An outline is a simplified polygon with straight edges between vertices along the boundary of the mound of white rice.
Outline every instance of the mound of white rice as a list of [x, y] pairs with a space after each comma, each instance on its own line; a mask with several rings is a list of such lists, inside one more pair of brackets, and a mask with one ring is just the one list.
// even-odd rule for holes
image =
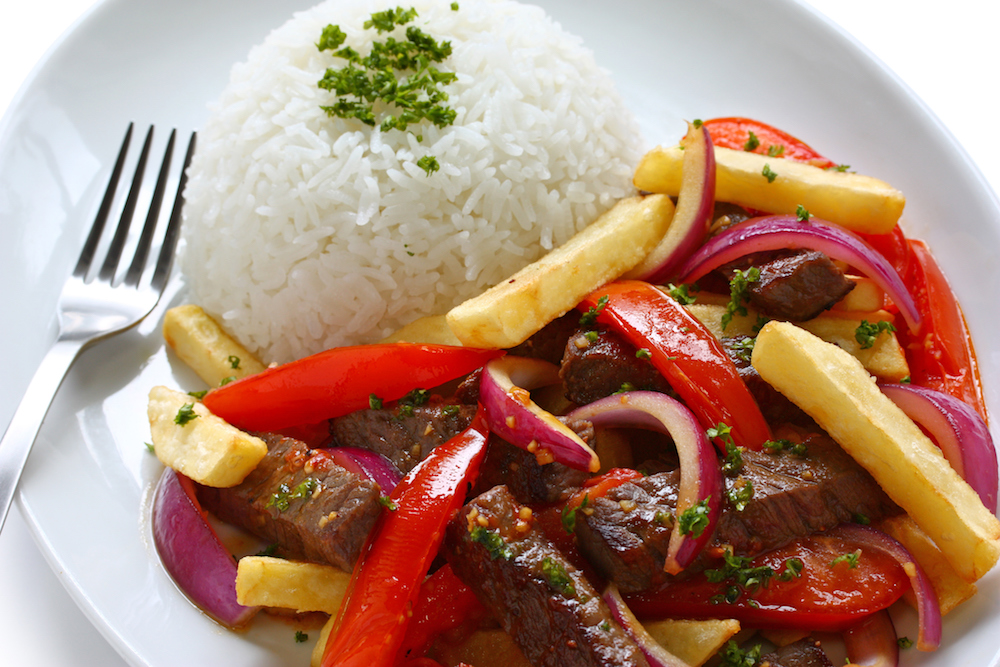
[[[264, 360], [282, 362], [334, 346], [372, 342], [423, 315], [439, 314], [501, 280], [574, 234], [632, 189], [631, 176], [641, 148], [636, 123], [592, 53], [537, 8], [503, 0], [461, 0], [458, 11], [451, 10], [451, 0], [415, 0], [416, 26], [439, 40], [451, 40], [454, 54], [439, 67], [459, 75], [446, 89], [458, 120], [441, 130], [426, 121], [408, 131], [381, 132], [357, 121], [330, 118], [319, 106], [334, 104], [335, 95], [316, 86], [327, 67], [341, 67], [345, 62], [315, 47], [324, 26], [335, 23], [348, 35], [346, 43], [365, 55], [375, 31], [361, 28], [372, 12], [396, 5], [363, 0], [331, 0], [293, 18], [250, 52], [247, 62], [236, 65], [200, 136], [186, 193], [184, 270], [194, 299]], [[430, 176], [415, 164], [424, 155], [435, 155], [441, 169]]]

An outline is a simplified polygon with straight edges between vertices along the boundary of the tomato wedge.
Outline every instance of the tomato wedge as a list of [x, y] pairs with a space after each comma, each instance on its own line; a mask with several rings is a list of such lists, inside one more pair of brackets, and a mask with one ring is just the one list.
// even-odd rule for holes
[[396, 508], [384, 512], [354, 570], [348, 591], [324, 650], [322, 667], [392, 667], [403, 643], [422, 584], [443, 538], [445, 527], [460, 507], [485, 455], [488, 431], [480, 409], [469, 428], [435, 449], [397, 485], [389, 498]]
[[488, 360], [503, 355], [502, 351], [439, 345], [394, 343], [335, 348], [252, 375], [211, 391], [204, 397], [204, 403], [213, 414], [244, 430], [270, 432], [322, 421], [368, 407], [373, 391], [384, 401], [399, 399], [415, 388], [427, 389], [464, 375], [484, 365]]
[[400, 662], [421, 657], [436, 638], [444, 634], [464, 630], [471, 634], [489, 614], [470, 587], [463, 583], [454, 573], [450, 564], [445, 564], [423, 582], [419, 596], [413, 608], [413, 615], [399, 653]]
[[[910, 586], [906, 573], [893, 557], [883, 552], [864, 548], [853, 563], [851, 556], [863, 547], [861, 542], [828, 535], [813, 535], [798, 540], [782, 548], [754, 558], [746, 568], [768, 567], [773, 573], [766, 586], [736, 588], [731, 578], [715, 584], [703, 572], [685, 579], [675, 581], [656, 591], [629, 596], [626, 603], [638, 617], [715, 618], [734, 618], [748, 626], [764, 628], [794, 628], [819, 631], [841, 631], [858, 623], [860, 619], [893, 604]], [[798, 559], [802, 565], [800, 575], [782, 575], [791, 563], [789, 559]]]
[[906, 330], [897, 331], [897, 336], [905, 351], [910, 370], [910, 381], [914, 384], [944, 392], [972, 406], [988, 424], [988, 419], [977, 361], [970, 333], [960, 306], [943, 273], [923, 241], [906, 238], [898, 225], [891, 234], [862, 236], [893, 265], [907, 286], [921, 316], [922, 325], [915, 334]]
[[741, 150], [778, 157], [811, 164], [824, 169], [835, 167], [836, 164], [816, 151], [807, 144], [785, 132], [762, 122], [742, 117], [723, 117], [703, 121], [703, 126], [708, 129], [714, 145], [736, 150]]
[[[639, 350], [648, 350], [650, 360], [692, 411], [706, 429], [716, 427], [721, 421], [730, 427], [734, 445], [759, 450], [771, 437], [770, 429], [753, 397], [730, 359], [714, 336], [679, 304], [651, 284], [639, 281], [619, 281], [605, 286], [587, 296], [578, 308], [598, 310], [597, 321], [616, 329]], [[601, 301], [605, 296], [608, 300], [602, 308]]]

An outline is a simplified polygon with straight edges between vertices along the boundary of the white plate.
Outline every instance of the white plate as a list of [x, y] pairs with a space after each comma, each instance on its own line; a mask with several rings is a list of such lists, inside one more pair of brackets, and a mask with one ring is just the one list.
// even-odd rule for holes
[[[954, 141], [898, 82], [841, 33], [790, 0], [685, 2], [680, 0], [545, 0], [541, 5], [596, 50], [599, 62], [614, 73], [623, 93], [641, 120], [649, 144], [677, 140], [685, 118], [739, 115], [761, 118], [804, 138], [834, 159], [890, 182], [908, 194], [905, 229], [928, 240], [961, 298], [976, 340], [991, 410], [1000, 415], [998, 385], [990, 382], [1000, 368], [1000, 340], [992, 334], [1000, 268], [993, 259], [1000, 250], [1000, 210], [986, 185]], [[40, 67], [0, 126], [0, 232], [0, 312], [7, 313], [0, 334], [6, 380], [0, 387], [0, 424], [6, 423], [54, 332], [54, 302], [95, 210], [121, 135], [128, 120], [189, 131], [203, 122], [206, 104], [224, 87], [231, 64], [308, 0], [174, 0], [170, 2], [107, 0], [74, 30]], [[19, 502], [46, 556], [89, 617], [127, 661], [136, 665], [214, 664], [220, 661], [244, 665], [307, 664], [308, 647], [295, 645], [289, 625], [264, 622], [241, 636], [225, 631], [194, 609], [166, 576], [148, 539], [148, 495], [160, 467], [146, 451], [145, 395], [152, 384], [193, 385], [191, 375], [170, 363], [158, 334], [160, 314], [178, 297], [171, 295], [142, 327], [84, 353], [66, 382], [42, 430], [20, 488]], [[1000, 574], [993, 572], [981, 583], [979, 596], [946, 619], [944, 648], [931, 656], [906, 651], [904, 665], [1000, 665], [1000, 638], [995, 631], [1000, 599]]]

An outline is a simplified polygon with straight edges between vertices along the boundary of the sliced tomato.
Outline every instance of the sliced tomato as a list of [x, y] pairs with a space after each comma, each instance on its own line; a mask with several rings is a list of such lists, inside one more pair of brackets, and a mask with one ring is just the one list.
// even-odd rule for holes
[[917, 385], [939, 390], [967, 403], [988, 421], [977, 361], [970, 333], [960, 306], [941, 269], [923, 241], [907, 239], [898, 225], [890, 235], [861, 235], [892, 264], [902, 278], [915, 302], [922, 319], [921, 328], [915, 333], [902, 329], [896, 334], [904, 348], [910, 370], [910, 381]]
[[305, 424], [312, 424], [368, 407], [372, 393], [385, 401], [397, 400], [416, 388], [427, 389], [470, 373], [491, 359], [503, 355], [502, 351], [439, 345], [394, 343], [335, 348], [246, 377], [211, 391], [204, 397], [204, 403], [213, 414], [244, 430], [273, 432]]
[[741, 150], [778, 157], [811, 164], [821, 168], [833, 168], [836, 164], [816, 151], [804, 142], [785, 132], [762, 122], [742, 117], [723, 117], [703, 121], [703, 126], [707, 127], [714, 145], [736, 150]]
[[468, 429], [436, 448], [396, 486], [390, 497], [394, 508], [383, 512], [353, 573], [347, 593], [325, 647], [322, 662], [323, 667], [392, 667], [403, 643], [422, 584], [442, 541], [446, 525], [462, 505], [467, 490], [475, 480], [486, 450], [488, 432], [480, 409]]
[[[840, 631], [857, 624], [859, 620], [894, 603], [910, 586], [906, 573], [892, 556], [883, 552], [862, 547], [862, 543], [843, 538], [820, 534], [802, 538], [782, 548], [754, 558], [747, 567], [769, 567], [774, 573], [766, 586], [734, 589], [732, 580], [712, 583], [703, 571], [670, 583], [658, 590], [627, 597], [627, 604], [639, 618], [735, 618], [745, 625], [760, 628], [794, 628], [819, 631]], [[782, 579], [791, 558], [802, 562], [800, 577], [789, 574]], [[855, 553], [862, 548], [854, 566], [846, 557]]]
[[412, 617], [399, 653], [400, 662], [421, 657], [431, 645], [436, 638], [447, 633], [451, 635], [464, 630], [464, 634], [470, 634], [489, 613], [475, 595], [473, 591], [456, 576], [449, 564], [445, 564], [422, 583], [419, 596], [413, 608]]
[[[730, 427], [734, 445], [758, 450], [771, 436], [770, 429], [753, 397], [719, 342], [703, 324], [675, 301], [650, 284], [639, 281], [619, 281], [605, 286], [587, 296], [578, 308], [599, 310], [597, 321], [614, 328], [639, 350], [648, 350], [650, 361], [666, 379], [707, 430], [723, 422]], [[600, 303], [605, 296], [608, 302], [601, 308]]]

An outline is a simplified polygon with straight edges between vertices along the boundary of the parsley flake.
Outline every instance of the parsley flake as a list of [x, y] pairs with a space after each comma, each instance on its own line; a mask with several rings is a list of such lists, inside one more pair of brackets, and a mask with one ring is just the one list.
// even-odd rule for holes
[[227, 361], [232, 369], [238, 369], [240, 365], [240, 357], [233, 355], [227, 357]]
[[748, 137], [747, 141], [743, 144], [743, 150], [746, 152], [752, 152], [757, 149], [760, 145], [760, 141], [756, 135], [753, 131], [749, 131]]
[[861, 347], [861, 349], [868, 349], [872, 347], [881, 333], [886, 332], [895, 332], [896, 328], [890, 323], [886, 321], [880, 321], [876, 323], [870, 323], [866, 320], [862, 320], [861, 324], [857, 328], [855, 332], [855, 338]]
[[701, 536], [709, 523], [709, 515], [708, 501], [711, 497], [707, 497], [684, 511], [679, 518], [679, 522], [680, 532], [685, 535], [692, 535], [697, 538]]
[[675, 285], [671, 283], [666, 288], [667, 294], [681, 305], [690, 305], [696, 302], [696, 297], [690, 294], [691, 288], [688, 284]]
[[565, 597], [572, 598], [576, 596], [576, 590], [572, 580], [568, 572], [562, 563], [551, 557], [546, 556], [541, 563], [542, 572], [546, 578], [550, 586]]
[[309, 637], [308, 634], [298, 629], [295, 633], [295, 643], [303, 643], [307, 641]]
[[811, 215], [807, 209], [799, 203], [796, 208], [796, 217], [798, 221], [803, 222], [807, 222], [811, 217]]
[[200, 416], [194, 411], [194, 403], [185, 403], [178, 411], [174, 418], [174, 423], [180, 426], [184, 426]]
[[581, 317], [579, 321], [580, 326], [585, 327], [593, 326], [601, 312], [605, 309], [609, 301], [609, 295], [604, 295], [599, 298], [596, 305], [589, 308]]
[[417, 167], [425, 171], [428, 176], [433, 173], [439, 170], [440, 166], [435, 156], [430, 155], [426, 155], [417, 160]]
[[751, 267], [745, 271], [735, 270], [730, 281], [730, 300], [722, 317], [721, 322], [724, 331], [735, 315], [746, 316], [748, 312], [746, 305], [749, 301], [749, 291], [750, 285], [760, 281], [760, 270], [756, 267]]
[[841, 563], [846, 563], [849, 568], [852, 569], [856, 568], [861, 554], [861, 550], [860, 548], [853, 552], [841, 555], [833, 559], [830, 563], [830, 567], [832, 568]]
[[768, 183], [773, 183], [776, 178], [778, 174], [771, 169], [770, 165], [766, 163], [763, 168], [762, 175], [767, 179]]

